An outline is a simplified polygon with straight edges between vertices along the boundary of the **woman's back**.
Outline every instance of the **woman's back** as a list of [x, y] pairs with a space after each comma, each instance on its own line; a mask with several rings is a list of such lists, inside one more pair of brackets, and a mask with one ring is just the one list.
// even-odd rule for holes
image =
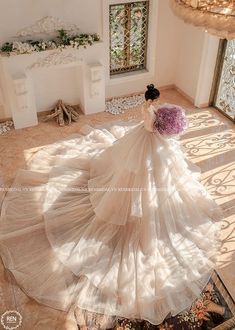
[[144, 121], [144, 126], [146, 130], [152, 132], [154, 131], [153, 126], [155, 118], [154, 109], [156, 108], [152, 105], [147, 103], [144, 105], [143, 105], [141, 109], [142, 117]]

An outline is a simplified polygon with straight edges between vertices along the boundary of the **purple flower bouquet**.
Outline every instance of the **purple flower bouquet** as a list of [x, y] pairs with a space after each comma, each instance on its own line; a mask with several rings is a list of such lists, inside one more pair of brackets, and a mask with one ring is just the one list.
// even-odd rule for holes
[[183, 108], [177, 105], [171, 104], [163, 104], [155, 109], [154, 112], [155, 113], [154, 128], [155, 129], [162, 135], [169, 136], [169, 137], [174, 136], [176, 136], [182, 133], [188, 126], [188, 122]]

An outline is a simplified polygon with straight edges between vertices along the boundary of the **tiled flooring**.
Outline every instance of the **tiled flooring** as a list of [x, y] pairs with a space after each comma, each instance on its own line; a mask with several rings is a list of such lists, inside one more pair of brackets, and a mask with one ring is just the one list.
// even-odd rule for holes
[[[187, 157], [202, 168], [201, 181], [224, 211], [223, 229], [221, 233], [223, 240], [223, 249], [218, 263], [217, 270], [233, 298], [235, 299], [235, 129], [235, 125], [214, 108], [197, 109], [172, 88], [161, 92], [161, 102], [175, 103], [181, 105], [185, 108], [190, 125], [187, 131], [181, 138], [181, 143], [187, 150]], [[41, 118], [38, 126], [17, 130], [13, 130], [0, 137], [0, 183], [9, 186], [19, 168], [26, 168], [31, 156], [40, 148], [77, 132], [85, 123], [96, 124], [117, 119], [141, 118], [139, 107], [126, 111], [121, 115], [115, 116], [104, 112], [87, 116], [82, 115], [79, 122], [75, 123], [68, 127], [59, 127], [54, 121], [42, 123]], [[41, 305], [30, 299], [21, 291], [9, 273], [3, 269], [2, 263], [0, 261], [0, 315], [7, 310], [18, 310], [23, 316], [23, 330], [40, 329], [77, 329], [76, 325], [70, 316], [60, 312]], [[0, 202], [4, 192], [0, 192]]]

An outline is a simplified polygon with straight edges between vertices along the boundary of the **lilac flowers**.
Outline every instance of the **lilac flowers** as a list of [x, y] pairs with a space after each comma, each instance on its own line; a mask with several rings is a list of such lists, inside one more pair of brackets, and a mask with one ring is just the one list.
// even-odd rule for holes
[[184, 110], [180, 106], [172, 104], [163, 104], [155, 109], [154, 112], [156, 116], [154, 123], [154, 127], [160, 134], [169, 136], [174, 135], [176, 135], [182, 133], [188, 126], [188, 124]]

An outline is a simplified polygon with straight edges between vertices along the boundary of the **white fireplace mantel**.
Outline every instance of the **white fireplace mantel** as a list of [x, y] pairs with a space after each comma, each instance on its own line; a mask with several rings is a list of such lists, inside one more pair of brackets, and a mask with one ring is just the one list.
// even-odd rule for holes
[[105, 83], [103, 63], [104, 55], [104, 51], [103, 42], [99, 41], [86, 48], [57, 50], [48, 50], [41, 52], [37, 52], [30, 54], [15, 55], [7, 57], [0, 56], [0, 91], [2, 95], [1, 100], [5, 116], [13, 118], [15, 128], [20, 128], [37, 125], [37, 112], [48, 110], [53, 107], [59, 98], [71, 104], [80, 104], [82, 110], [85, 114], [89, 114], [104, 111], [105, 107]]

